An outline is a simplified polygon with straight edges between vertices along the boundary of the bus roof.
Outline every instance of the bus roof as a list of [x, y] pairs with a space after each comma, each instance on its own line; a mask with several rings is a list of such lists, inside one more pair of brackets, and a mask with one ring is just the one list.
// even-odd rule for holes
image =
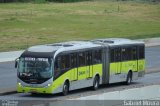
[[81, 50], [91, 48], [96, 48], [96, 47], [98, 48], [103, 46], [104, 44], [110, 46], [115, 45], [132, 44], [144, 44], [143, 42], [139, 41], [132, 40], [128, 39], [118, 38], [110, 38], [106, 39], [98, 39], [90, 41], [72, 41], [56, 43], [43, 45], [39, 45], [30, 47], [23, 53], [22, 54], [21, 56], [24, 57], [32, 57], [30, 56], [39, 57], [53, 57], [54, 54], [54, 57], [58, 54], [62, 52], [73, 51], [77, 50]]
[[91, 42], [100, 43], [101, 43], [112, 46], [113, 45], [119, 45], [132, 44], [144, 44], [144, 42], [140, 41], [127, 39], [123, 38], [108, 38], [106, 39], [99, 39], [91, 40]]

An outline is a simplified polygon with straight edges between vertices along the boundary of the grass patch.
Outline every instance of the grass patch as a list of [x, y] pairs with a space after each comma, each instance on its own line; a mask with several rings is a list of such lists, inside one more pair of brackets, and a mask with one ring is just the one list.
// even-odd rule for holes
[[63, 41], [76, 40], [86, 40], [99, 38], [118, 37], [129, 38], [133, 39], [155, 37], [160, 37], [160, 5], [151, 3], [143, 3], [127, 1], [126, 2], [118, 1], [120, 2], [112, 1], [96, 1], [92, 2], [88, 1], [87, 2], [69, 3], [47, 3], [43, 4], [21, 3], [16, 3], [0, 4], [0, 51], [6, 51], [24, 49], [28, 47], [33, 45], [51, 43]]

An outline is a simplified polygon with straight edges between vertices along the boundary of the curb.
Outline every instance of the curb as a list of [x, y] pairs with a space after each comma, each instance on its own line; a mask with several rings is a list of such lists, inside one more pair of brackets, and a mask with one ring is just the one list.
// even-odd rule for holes
[[17, 93], [17, 91], [9, 91], [1, 93], [0, 92], [0, 96], [8, 95]]

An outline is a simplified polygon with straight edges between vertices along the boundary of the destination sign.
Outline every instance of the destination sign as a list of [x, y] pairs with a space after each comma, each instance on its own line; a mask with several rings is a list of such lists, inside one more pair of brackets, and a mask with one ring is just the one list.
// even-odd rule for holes
[[26, 60], [24, 61], [48, 61], [48, 58], [36, 58], [28, 57], [23, 58]]

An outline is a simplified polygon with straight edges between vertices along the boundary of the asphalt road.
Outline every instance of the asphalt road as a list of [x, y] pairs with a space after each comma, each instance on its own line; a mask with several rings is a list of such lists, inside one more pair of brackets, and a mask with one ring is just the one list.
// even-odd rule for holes
[[[16, 86], [16, 69], [14, 67], [14, 63], [13, 61], [11, 62], [6, 62], [0, 63], [0, 92], [4, 91], [3, 92], [10, 90], [15, 90]], [[160, 46], [156, 46], [154, 47], [150, 47], [146, 48], [146, 53], [145, 51], [146, 55], [145, 53], [146, 57], [146, 69], [160, 69]]]

